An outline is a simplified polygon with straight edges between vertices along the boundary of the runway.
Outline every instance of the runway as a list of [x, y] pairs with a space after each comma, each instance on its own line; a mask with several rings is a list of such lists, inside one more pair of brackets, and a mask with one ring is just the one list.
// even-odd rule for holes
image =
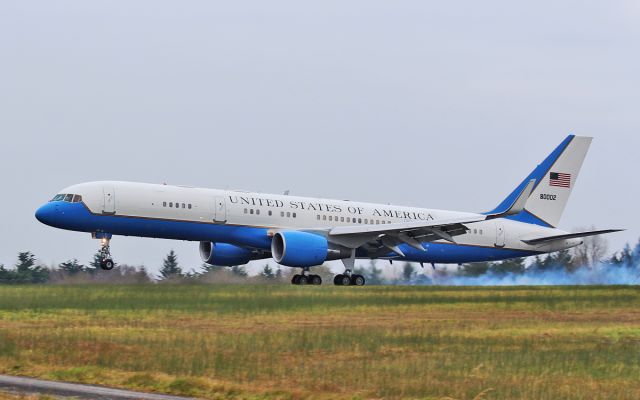
[[10, 392], [24, 394], [45, 394], [64, 397], [72, 397], [82, 399], [94, 399], [98, 400], [115, 399], [170, 400], [186, 400], [191, 398], [183, 397], [140, 392], [90, 385], [52, 381], [22, 377], [4, 375], [0, 375], [0, 390]]

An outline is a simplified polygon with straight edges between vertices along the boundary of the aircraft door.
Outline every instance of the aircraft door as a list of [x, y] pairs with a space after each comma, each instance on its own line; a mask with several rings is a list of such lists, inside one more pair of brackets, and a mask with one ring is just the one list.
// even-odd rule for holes
[[116, 210], [115, 203], [115, 188], [111, 185], [103, 186], [103, 203], [102, 214], [115, 214]]
[[495, 246], [498, 247], [504, 247], [505, 245], [505, 230], [503, 221], [502, 221], [498, 219], [495, 223], [496, 231], [496, 235]]
[[226, 207], [225, 198], [221, 196], [219, 196], [214, 198], [214, 221], [217, 222], [226, 222], [227, 219], [226, 214]]

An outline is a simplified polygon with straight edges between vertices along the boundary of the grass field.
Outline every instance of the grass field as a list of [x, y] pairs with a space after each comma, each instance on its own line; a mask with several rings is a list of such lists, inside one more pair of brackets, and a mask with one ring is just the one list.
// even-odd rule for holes
[[491, 399], [640, 399], [640, 289], [636, 287], [524, 287], [498, 288], [402, 287], [323, 287], [210, 285], [85, 286], [0, 286], [0, 373], [14, 374], [208, 398], [366, 398]]

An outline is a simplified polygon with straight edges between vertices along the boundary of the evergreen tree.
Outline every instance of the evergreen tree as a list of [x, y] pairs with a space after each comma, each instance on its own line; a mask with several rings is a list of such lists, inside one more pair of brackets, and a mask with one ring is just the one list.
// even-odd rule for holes
[[273, 270], [270, 266], [269, 264], [265, 264], [265, 265], [261, 273], [262, 276], [268, 279], [274, 279], [275, 277]]
[[177, 260], [177, 256], [172, 249], [164, 260], [162, 268], [160, 270], [160, 274], [163, 280], [172, 277], [178, 277], [182, 276], [182, 271], [179, 265]]
[[0, 263], [0, 284], [5, 283], [12, 283], [12, 272], [14, 272], [7, 269], [6, 269], [4, 265]]
[[458, 274], [462, 276], [475, 277], [483, 275], [488, 272], [492, 265], [490, 262], [476, 262], [474, 263], [470, 263], [461, 265], [458, 270]]
[[211, 265], [206, 263], [203, 263], [202, 266], [203, 271], [206, 273], [211, 272], [215, 272], [220, 271], [224, 269], [224, 267], [215, 265]]
[[20, 252], [18, 255], [18, 261], [16, 265], [14, 282], [17, 283], [43, 283], [47, 281], [49, 276], [49, 271], [45, 268], [36, 264], [35, 256], [30, 252]]
[[244, 266], [232, 266], [231, 269], [231, 271], [234, 275], [242, 277], [246, 277], [249, 275], [248, 274]]
[[59, 264], [59, 269], [69, 275], [75, 275], [79, 273], [85, 272], [87, 270], [85, 266], [79, 263], [77, 259], [72, 259], [74, 260], [69, 260], [63, 263]]
[[404, 265], [402, 273], [402, 277], [405, 282], [407, 282], [411, 281], [414, 276], [416, 272], [415, 267], [410, 263], [408, 262], [404, 264]]
[[523, 258], [514, 258], [501, 261], [502, 262], [492, 264], [489, 270], [493, 273], [501, 275], [510, 274], [523, 274], [526, 268]]

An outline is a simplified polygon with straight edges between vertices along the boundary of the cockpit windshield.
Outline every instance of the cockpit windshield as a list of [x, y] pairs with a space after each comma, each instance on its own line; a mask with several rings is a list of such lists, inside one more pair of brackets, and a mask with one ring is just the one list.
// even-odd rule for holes
[[73, 194], [57, 194], [50, 200], [51, 202], [56, 201], [61, 201], [77, 203], [78, 202], [82, 202], [82, 197], [81, 195]]

